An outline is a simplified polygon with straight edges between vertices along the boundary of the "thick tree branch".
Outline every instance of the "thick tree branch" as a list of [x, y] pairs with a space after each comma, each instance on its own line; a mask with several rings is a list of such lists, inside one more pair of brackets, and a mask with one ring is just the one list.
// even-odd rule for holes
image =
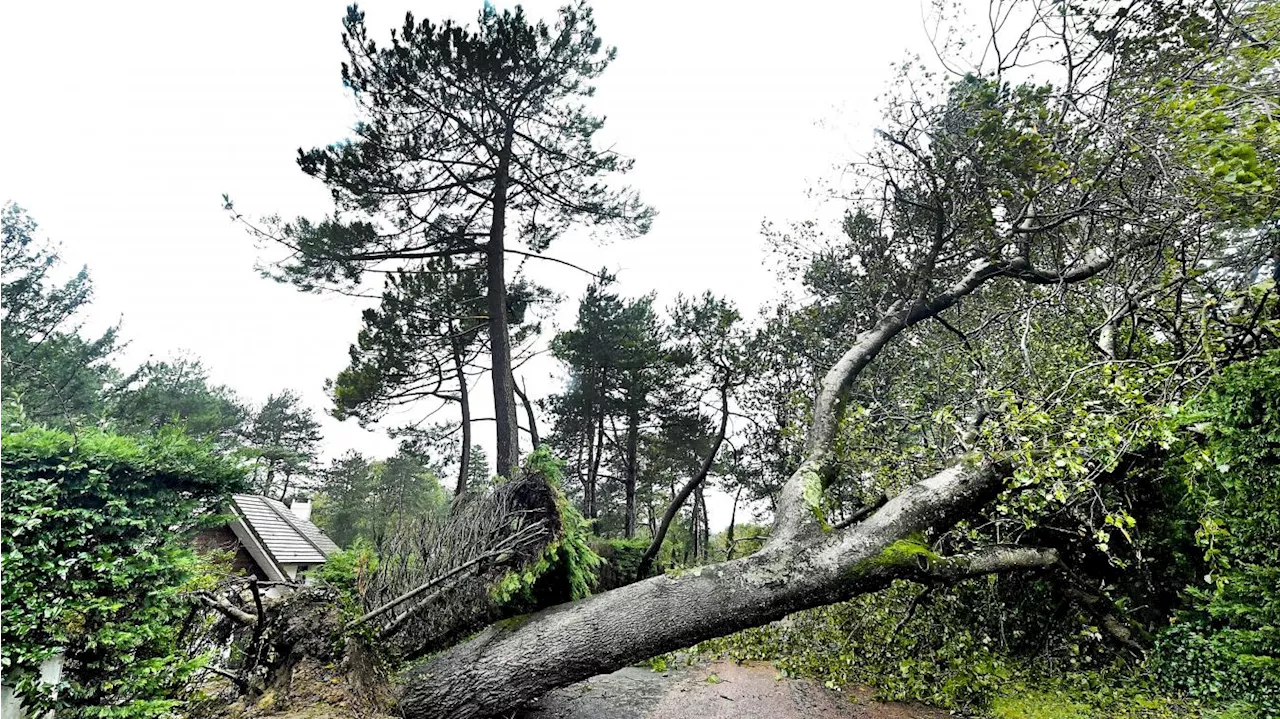
[[229, 680], [239, 689], [243, 692], [248, 692], [251, 688], [248, 682], [240, 676], [225, 669], [211, 665], [206, 665], [203, 669], [223, 677]]
[[1113, 257], [1103, 255], [1085, 262], [1074, 268], [1060, 273], [1035, 269], [1025, 258], [1007, 261], [982, 260], [975, 262], [967, 273], [930, 300], [911, 303], [896, 301], [867, 332], [863, 333], [832, 367], [822, 379], [807, 438], [805, 459], [783, 486], [779, 496], [778, 511], [771, 539], [772, 544], [792, 542], [798, 537], [815, 532], [821, 527], [819, 508], [829, 469], [830, 455], [844, 400], [850, 387], [861, 372], [882, 350], [905, 329], [936, 316], [976, 291], [990, 279], [1008, 277], [1034, 284], [1074, 283], [1090, 279], [1112, 265]]
[[952, 582], [975, 576], [1019, 570], [1045, 569], [1054, 566], [1059, 560], [1056, 550], [1049, 548], [1025, 547], [1009, 545], [982, 548], [970, 553], [944, 557], [930, 561], [927, 565], [921, 568], [915, 578], [921, 581], [931, 581]]

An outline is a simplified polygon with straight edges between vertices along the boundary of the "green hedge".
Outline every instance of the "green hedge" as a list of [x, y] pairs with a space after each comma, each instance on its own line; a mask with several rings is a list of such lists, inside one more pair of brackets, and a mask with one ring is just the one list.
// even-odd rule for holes
[[1194, 439], [1183, 443], [1179, 460], [1171, 465], [1171, 475], [1184, 483], [1186, 505], [1198, 519], [1194, 531], [1205, 565], [1203, 577], [1185, 591], [1186, 607], [1159, 636], [1153, 660], [1157, 674], [1171, 689], [1214, 702], [1244, 701], [1253, 704], [1263, 716], [1280, 716], [1280, 351], [1272, 351], [1259, 358], [1227, 368], [1186, 415], [1184, 423], [1194, 428]]
[[[174, 708], [184, 682], [199, 664], [182, 653], [178, 636], [189, 606], [182, 596], [182, 585], [196, 577], [197, 560], [189, 537], [227, 493], [240, 488], [242, 473], [234, 464], [176, 431], [135, 439], [87, 429], [75, 435], [38, 427], [3, 436], [3, 539], [0, 563], [3, 573], [3, 672], [33, 716], [49, 708], [59, 717], [139, 717], [164, 715]], [[61, 652], [66, 656], [62, 681], [56, 685], [41, 685], [38, 669], [42, 661]]]

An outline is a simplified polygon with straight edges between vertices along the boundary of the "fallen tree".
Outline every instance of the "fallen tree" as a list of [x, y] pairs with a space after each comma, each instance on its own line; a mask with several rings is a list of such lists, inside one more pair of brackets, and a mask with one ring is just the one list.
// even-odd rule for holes
[[[1122, 358], [1117, 337], [1141, 321], [1164, 322], [1156, 310], [1139, 319], [1138, 312], [1176, 294], [1173, 327], [1157, 326], [1177, 363], [1199, 351], [1178, 319], [1192, 302], [1204, 309], [1216, 305], [1207, 282], [1191, 286], [1205, 272], [1257, 273], [1257, 243], [1246, 232], [1230, 236], [1195, 188], [1195, 168], [1172, 146], [1166, 121], [1150, 91], [1156, 80], [1193, 74], [1202, 66], [1151, 40], [1180, 27], [1231, 26], [1220, 12], [1202, 18], [1192, 1], [1168, 13], [1160, 3], [1094, 3], [1067, 18], [1056, 3], [1031, 2], [992, 5], [992, 33], [1025, 20], [1025, 31], [1004, 45], [992, 37], [973, 72], [955, 72], [938, 88], [909, 87], [888, 102], [879, 142], [851, 174], [859, 178], [845, 227], [854, 244], [850, 252], [822, 257], [821, 280], [848, 305], [847, 327], [822, 327], [846, 345], [814, 388], [802, 455], [776, 494], [774, 523], [763, 549], [749, 556], [654, 578], [499, 623], [411, 668], [401, 682], [400, 710], [407, 717], [484, 717], [509, 711], [551, 689], [701, 641], [882, 588], [896, 579], [946, 583], [981, 574], [1048, 569], [1061, 561], [1054, 547], [1009, 545], [998, 539], [950, 553], [937, 539], [965, 519], [981, 516], [998, 496], [1016, 496], [1041, 457], [1030, 451], [1009, 452], [1018, 441], [961, 444], [948, 465], [851, 515], [830, 521], [828, 492], [836, 476], [857, 475], [862, 468], [839, 466], [839, 436], [849, 392], [879, 356], [909, 354], [904, 335], [931, 319], [946, 327], [969, 349], [982, 327], [964, 332], [942, 316], [981, 295], [1004, 297], [1006, 311], [1022, 318], [1020, 335], [1000, 337], [995, 352], [1027, 367], [995, 380], [1020, 391], [1022, 375], [1035, 373], [1027, 338], [1034, 318], [1050, 303], [1091, 348], [1068, 357], [1080, 372]], [[417, 248], [331, 255], [335, 238], [348, 242], [354, 236], [327, 230], [319, 249], [301, 242], [303, 263], [285, 268], [307, 282], [333, 280], [332, 263], [358, 279], [360, 269], [388, 259], [418, 260]], [[486, 253], [490, 278], [501, 279], [503, 228], [499, 210], [507, 186], [486, 174], [474, 179], [480, 203], [494, 205], [488, 243], [453, 247], [454, 236], [442, 234], [436, 253]], [[496, 386], [511, 381], [509, 349], [493, 341]], [[1122, 437], [1111, 456], [1072, 458], [1094, 463], [1084, 487], [1129, 447]], [[442, 581], [430, 576], [391, 595], [407, 603]], [[372, 194], [366, 183], [329, 177], [354, 198]], [[498, 175], [508, 175], [512, 132], [508, 122]], [[1042, 391], [1036, 400], [1067, 406], [1071, 392]], [[498, 467], [514, 467], [515, 442], [507, 442]], [[1063, 299], [1085, 285], [1092, 289], [1077, 307]], [[525, 30], [521, 16], [503, 14], [501, 26]], [[706, 468], [688, 482], [678, 501], [706, 478]], [[485, 69], [519, 78], [502, 60]], [[395, 74], [396, 91], [423, 92]], [[353, 60], [369, 60], [371, 46], [354, 48]], [[432, 69], [439, 58], [426, 52], [418, 65]], [[418, 188], [398, 188], [411, 201], [423, 193]], [[498, 415], [515, 415], [509, 396]], [[370, 224], [357, 239], [377, 238]], [[1076, 371], [1058, 369], [1069, 386]], [[1026, 68], [1048, 66], [1037, 78]]]
[[973, 554], [923, 561], [924, 547], [903, 538], [941, 523], [999, 492], [1004, 474], [996, 464], [962, 465], [951, 468], [893, 499], [861, 525], [838, 534], [817, 534], [793, 542], [775, 543], [749, 557], [695, 569], [679, 575], [657, 577], [535, 614], [521, 622], [495, 625], [467, 643], [446, 652], [410, 672], [399, 705], [406, 716], [485, 717], [514, 708], [548, 690], [706, 639], [775, 620], [799, 610], [827, 604], [882, 588], [895, 578], [951, 580], [984, 573], [1048, 567], [1058, 559], [1053, 551], [1021, 547], [995, 547]]
[[541, 612], [518, 623], [501, 624], [415, 668], [406, 679], [400, 707], [407, 717], [484, 717], [511, 709], [551, 689], [707, 639], [772, 621], [799, 610], [828, 604], [882, 588], [895, 578], [945, 578], [1051, 566], [1057, 559], [1052, 549], [993, 547], [969, 555], [935, 558], [911, 537], [944, 528], [1000, 493], [1009, 469], [999, 462], [971, 457], [905, 490], [861, 522], [837, 531], [823, 530], [820, 504], [842, 397], [857, 376], [889, 342], [911, 326], [944, 311], [992, 280], [1005, 277], [1038, 284], [1086, 281], [1112, 264], [1111, 257], [1099, 256], [1061, 273], [1038, 270], [1025, 261], [979, 262], [957, 282], [927, 301], [898, 302], [863, 335], [825, 376], [810, 427], [807, 458], [783, 487], [771, 538], [760, 552], [745, 558], [701, 567], [677, 576], [661, 576]]
[[[1187, 189], [1192, 171], [1172, 153], [1144, 104], [1153, 75], [1189, 71], [1143, 39], [1196, 15], [1191, 3], [1171, 19], [1160, 6], [1134, 2], [1127, 13], [1111, 13], [1101, 4], [1073, 20], [1056, 16], [1039, 3], [996, 3], [992, 10], [1001, 25], [1022, 10], [1028, 31], [1004, 49], [992, 37], [993, 66], [983, 72], [957, 73], [932, 102], [915, 89], [890, 102], [880, 144], [855, 169], [861, 180], [849, 221], [863, 243], [848, 257], [829, 257], [830, 272], [861, 327], [818, 384], [807, 427], [804, 456], [776, 495], [774, 523], [763, 549], [747, 557], [647, 580], [491, 627], [415, 668], [404, 678], [400, 707], [406, 717], [480, 717], [501, 714], [554, 688], [702, 641], [882, 588], [897, 578], [929, 584], [996, 572], [1046, 570], [1061, 561], [1054, 548], [990, 543], [944, 557], [934, 540], [963, 519], [981, 516], [994, 498], [1018, 494], [1014, 476], [1034, 472], [1035, 454], [965, 453], [944, 468], [844, 521], [828, 522], [826, 492], [836, 473], [856, 474], [836, 465], [838, 436], [849, 391], [868, 366], [913, 328], [983, 294], [1025, 295], [1029, 301], [1017, 307], [1028, 326], [1043, 298], [1084, 286], [1108, 309], [1100, 326], [1078, 325], [1105, 361], [1115, 359], [1114, 339], [1120, 317], [1138, 305], [1179, 285], [1206, 258], [1225, 254], [1252, 268], [1267, 266], [1254, 245], [1231, 250]], [[1055, 83], [1013, 82], [1024, 51], [1057, 60]], [[1125, 452], [1125, 440], [1110, 459], [1096, 461], [1094, 479]], [[1029, 356], [1025, 331], [1005, 352]]]

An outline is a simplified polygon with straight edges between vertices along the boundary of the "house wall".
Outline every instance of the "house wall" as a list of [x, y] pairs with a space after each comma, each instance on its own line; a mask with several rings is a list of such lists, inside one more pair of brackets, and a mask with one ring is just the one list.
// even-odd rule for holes
[[[28, 719], [28, 715], [14, 691], [13, 687], [3, 683], [0, 687], [0, 719]], [[45, 684], [57, 684], [61, 679], [64, 663], [64, 656], [61, 652], [41, 662], [40, 671], [40, 683]], [[49, 712], [45, 715], [51, 719], [53, 712]], [[56, 689], [52, 694], [56, 698], [57, 694]]]
[[234, 555], [231, 568], [233, 573], [244, 572], [264, 580], [268, 578], [227, 524], [222, 526], [206, 528], [197, 534], [194, 539], [194, 545], [197, 551], [203, 553], [214, 551], [234, 551]]

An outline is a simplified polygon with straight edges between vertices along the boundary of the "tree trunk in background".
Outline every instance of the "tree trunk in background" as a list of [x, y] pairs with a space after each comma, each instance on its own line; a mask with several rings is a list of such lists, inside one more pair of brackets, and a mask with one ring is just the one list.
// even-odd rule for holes
[[471, 415], [467, 382], [464, 372], [464, 365], [459, 341], [451, 326], [451, 334], [455, 334], [451, 340], [454, 363], [459, 385], [459, 398], [461, 417], [461, 446], [459, 475], [455, 491], [455, 496], [460, 496], [466, 492], [468, 475], [470, 470], [470, 463], [472, 447]]
[[732, 560], [735, 549], [735, 538], [736, 512], [743, 488], [740, 485], [734, 497], [731, 513], [730, 523], [729, 523], [726, 534], [726, 540], [725, 561]]
[[493, 214], [487, 249], [487, 282], [489, 325], [491, 352], [491, 378], [493, 389], [496, 432], [496, 474], [511, 479], [519, 462], [519, 441], [508, 318], [504, 244], [505, 218], [513, 129], [508, 123], [493, 189]]
[[532, 404], [526, 393], [513, 379], [512, 387], [521, 402], [526, 413], [528, 426], [527, 427], [530, 436], [531, 448], [536, 450], [541, 443], [536, 421], [536, 417], [533, 408]]
[[699, 555], [700, 533], [699, 514], [701, 494], [695, 492], [693, 500], [689, 529], [690, 529], [690, 540], [689, 551], [686, 557], [686, 564], [690, 561], [695, 561]]
[[635, 536], [637, 521], [636, 493], [637, 485], [638, 463], [639, 417], [633, 411], [628, 418], [626, 447], [625, 506], [625, 514], [624, 537], [631, 538]]
[[698, 499], [698, 504], [701, 510], [701, 519], [702, 539], [700, 544], [701, 550], [701, 554], [700, 558], [704, 562], [708, 560], [710, 539], [709, 519], [704, 490], [706, 484], [700, 484], [697, 489]]
[[591, 414], [590, 404], [584, 414], [585, 438], [584, 444], [586, 459], [580, 470], [583, 489], [583, 514], [590, 519], [594, 518], [592, 511], [593, 497], [592, 499], [594, 478], [592, 468], [595, 462], [595, 440], [596, 434], [594, 418]]
[[589, 472], [588, 484], [590, 493], [587, 515], [589, 519], [597, 519], [599, 514], [596, 500], [599, 469], [603, 453], [604, 437], [604, 413], [601, 407], [594, 429], [596, 442], [592, 462]]
[[[583, 497], [582, 501], [584, 513], [587, 505], [586, 466], [584, 462], [584, 449], [590, 441], [590, 436], [589, 431], [585, 442], [580, 435], [576, 444], [576, 461], [574, 466], [579, 482], [582, 487]], [[587, 462], [591, 461], [587, 456]]]

